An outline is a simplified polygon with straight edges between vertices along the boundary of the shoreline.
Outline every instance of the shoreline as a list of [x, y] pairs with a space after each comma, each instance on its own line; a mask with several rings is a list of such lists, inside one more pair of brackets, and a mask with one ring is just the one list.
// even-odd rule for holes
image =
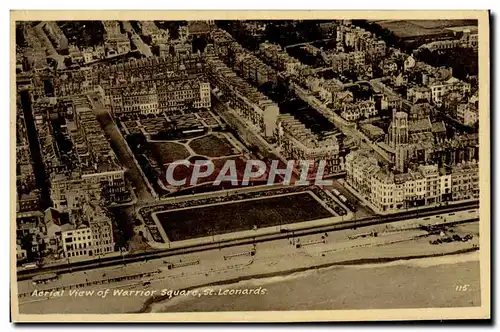
[[[317, 270], [337, 266], [351, 266], [356, 265], [379, 264], [388, 263], [396, 261], [406, 261], [418, 259], [438, 257], [458, 255], [473, 252], [479, 250], [479, 246], [474, 248], [461, 249], [449, 252], [429, 254], [386, 257], [372, 258], [363, 258], [319, 264], [313, 266], [301, 267], [280, 271], [256, 274], [249, 275], [196, 285], [184, 288], [182, 290], [193, 290], [199, 288], [228, 285], [244, 281], [255, 279], [260, 279], [293, 274], [312, 270]], [[169, 295], [163, 296], [154, 296], [147, 299], [140, 310], [131, 312], [128, 313], [151, 313], [153, 305], [164, 301], [169, 300]], [[172, 297], [171, 300], [176, 298]]]
[[[160, 291], [168, 289], [182, 291], [201, 289], [212, 286], [224, 288], [233, 286], [237, 287], [236, 283], [259, 282], [269, 279], [298, 275], [310, 272], [321, 272], [330, 267], [374, 267], [375, 276], [378, 270], [377, 265], [383, 268], [388, 264], [411, 264], [411, 260], [418, 264], [428, 262], [432, 264], [437, 260], [448, 266], [447, 271], [453, 271], [455, 265], [464, 259], [468, 260], [479, 261], [476, 257], [479, 236], [476, 223], [453, 226], [450, 231], [461, 235], [473, 233], [474, 237], [471, 242], [456, 242], [443, 245], [432, 245], [428, 242], [440, 235], [421, 236], [428, 232], [407, 227], [414, 226], [415, 221], [411, 220], [393, 225], [379, 225], [353, 230], [345, 230], [329, 234], [327, 243], [297, 249], [287, 240], [274, 241], [257, 244], [257, 255], [236, 257], [227, 262], [224, 255], [232, 255], [250, 250], [251, 246], [242, 246], [238, 249], [228, 248], [184, 255], [182, 261], [201, 261], [199, 265], [188, 266], [177, 269], [167, 269], [166, 262], [161, 259], [136, 263], [116, 269], [106, 268], [88, 274], [77, 272], [64, 278], [60, 283], [77, 283], [89, 279], [99, 280], [104, 273], [111, 275], [131, 274], [143, 271], [161, 271], [160, 274], [141, 280], [127, 280], [107, 285], [100, 285], [80, 288], [97, 292], [104, 289], [125, 289], [132, 292], [141, 291], [153, 291], [153, 293], [121, 296], [120, 294], [102, 297], [98, 295], [36, 298], [31, 297], [23, 300], [21, 311], [27, 313], [44, 313], [51, 314], [70, 313], [93, 314], [134, 313], [153, 313], [164, 305], [169, 306], [173, 303], [171, 299], [181, 300], [182, 295], [173, 297]], [[21, 281], [24, 291], [32, 291], [38, 288], [27, 281]], [[318, 234], [300, 238], [304, 243], [318, 241]], [[378, 232], [378, 237], [351, 237], [373, 231]], [[440, 295], [454, 301], [452, 293]], [[344, 275], [344, 283], [349, 284], [349, 276]], [[447, 286], [442, 284], [436, 291], [439, 292]], [[476, 283], [477, 276], [466, 281]], [[357, 298], [362, 298], [364, 294], [356, 294]], [[320, 291], [315, 297], [322, 298]], [[310, 291], [315, 293], [315, 288], [310, 287]], [[372, 274], [364, 272], [367, 278]], [[408, 294], [413, 293], [410, 287]], [[353, 293], [358, 292], [353, 287]]]

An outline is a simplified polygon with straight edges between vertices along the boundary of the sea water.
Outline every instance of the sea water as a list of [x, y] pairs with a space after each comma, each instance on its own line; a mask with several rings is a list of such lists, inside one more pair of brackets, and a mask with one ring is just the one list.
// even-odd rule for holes
[[[214, 290], [211, 296], [189, 297], [178, 297], [153, 304], [151, 308], [152, 312], [195, 312], [228, 311], [307, 310], [383, 309], [402, 308], [480, 306], [479, 259], [478, 251], [465, 254], [409, 260], [402, 260], [386, 263], [354, 265], [350, 266], [335, 266], [268, 278], [246, 280], [232, 284], [210, 287], [200, 288], [199, 291], [209, 295], [209, 290]], [[261, 288], [260, 294], [241, 295], [241, 292], [230, 295], [222, 290], [252, 289]], [[467, 285], [466, 291], [463, 291], [463, 285]]]

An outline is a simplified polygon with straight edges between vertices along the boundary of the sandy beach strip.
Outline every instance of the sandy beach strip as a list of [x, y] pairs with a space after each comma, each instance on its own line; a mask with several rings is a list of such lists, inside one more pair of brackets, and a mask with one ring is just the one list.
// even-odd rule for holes
[[[331, 250], [336, 245], [334, 240], [332, 244], [314, 246], [298, 250], [283, 240], [279, 243], [269, 243], [261, 251], [258, 244], [258, 254], [253, 257], [240, 257], [225, 261], [220, 258], [225, 252], [210, 252], [199, 254], [185, 255], [184, 260], [201, 258], [203, 265], [191, 266], [169, 270], [162, 266], [162, 273], [148, 279], [122, 282], [85, 288], [84, 290], [95, 290], [91, 296], [69, 296], [22, 299], [19, 312], [35, 314], [66, 313], [96, 314], [117, 313], [150, 312], [153, 304], [168, 301], [169, 295], [161, 295], [164, 290], [184, 290], [235, 283], [244, 280], [289, 274], [312, 269], [324, 268], [330, 266], [373, 264], [394, 261], [459, 254], [477, 250], [473, 245], [478, 244], [478, 236], [474, 237], [473, 241], [448, 243], [440, 245], [429, 245], [429, 238], [421, 237], [419, 231], [401, 232], [401, 241], [389, 241], [383, 236], [361, 246], [356, 243], [365, 243], [365, 239], [346, 241], [347, 235], [363, 232], [361, 229], [356, 231], [337, 232], [330, 234], [331, 240], [343, 238], [351, 247], [349, 250]], [[137, 263], [136, 269], [149, 269], [148, 263]], [[123, 295], [123, 290], [140, 291], [131, 295]], [[110, 289], [104, 298], [105, 289]], [[102, 273], [97, 270], [92, 273]], [[101, 296], [96, 295], [101, 291]], [[145, 285], [146, 280], [150, 283]]]

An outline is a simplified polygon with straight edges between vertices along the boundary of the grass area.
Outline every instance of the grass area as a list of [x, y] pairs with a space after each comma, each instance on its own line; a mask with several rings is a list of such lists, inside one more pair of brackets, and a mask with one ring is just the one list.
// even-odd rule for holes
[[[214, 165], [214, 169], [213, 173], [206, 177], [202, 177], [198, 179], [197, 184], [208, 182], [214, 182], [217, 178], [219, 174], [227, 160], [234, 160], [237, 173], [237, 179], [241, 182], [246, 164], [246, 160], [241, 157], [231, 157], [218, 159], [212, 161]], [[178, 165], [174, 170], [173, 175], [173, 179], [179, 181], [187, 178], [187, 183], [182, 187], [190, 187], [190, 180], [192, 176], [194, 168], [193, 166]], [[195, 159], [200, 159], [200, 156], [197, 156], [190, 158], [193, 163]], [[206, 167], [202, 166], [201, 170], [202, 172], [206, 171]], [[162, 176], [162, 181], [166, 182], [165, 178]]]
[[439, 29], [452, 27], [463, 26], [473, 25], [477, 25], [477, 21], [473, 20], [408, 20], [406, 21], [410, 23], [416, 25], [425, 29]]
[[407, 38], [429, 35], [437, 35], [445, 32], [445, 28], [470, 25], [472, 21], [468, 20], [399, 20], [395, 21], [389, 20], [387, 21], [382, 21], [376, 22], [382, 27], [390, 30], [397, 36], [401, 38]]
[[204, 155], [211, 157], [219, 157], [231, 155], [239, 153], [239, 152], [226, 138], [221, 136], [212, 135], [207, 136], [203, 137], [193, 140], [189, 145], [197, 154]]
[[186, 210], [171, 211], [158, 213], [157, 216], [168, 237], [172, 241], [177, 241], [220, 234], [253, 229], [254, 224], [260, 228], [308, 221], [333, 216], [317, 200], [308, 193], [301, 193], [296, 195], [278, 196], [248, 201], [186, 209]]
[[165, 165], [175, 161], [188, 158], [190, 155], [189, 151], [182, 145], [177, 143], [171, 142], [149, 142], [148, 144], [150, 149], [153, 156], [157, 161], [161, 165]]

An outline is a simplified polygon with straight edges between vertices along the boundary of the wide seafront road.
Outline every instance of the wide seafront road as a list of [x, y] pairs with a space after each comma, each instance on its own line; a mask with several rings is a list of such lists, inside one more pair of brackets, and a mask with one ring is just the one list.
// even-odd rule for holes
[[[102, 258], [98, 261], [94, 260], [90, 261], [75, 262], [70, 264], [48, 267], [44, 267], [31, 270], [18, 271], [18, 280], [26, 280], [31, 278], [36, 275], [43, 273], [64, 273], [73, 272], [107, 266], [119, 265], [152, 259], [180, 255], [202, 251], [256, 243], [288, 238], [290, 237], [290, 233], [274, 233], [276, 234], [265, 235], [218, 242], [208, 244], [192, 245], [181, 248], [160, 250], [153, 252], [131, 254], [115, 257]], [[318, 226], [294, 231], [293, 236], [295, 237], [361, 227], [400, 221], [415, 218], [420, 218], [433, 216], [442, 214], [479, 208], [479, 202], [464, 202], [466, 203], [457, 204], [450, 206], [432, 207], [418, 211], [404, 212], [395, 215], [370, 217], [347, 221], [326, 226]], [[480, 220], [475, 215], [458, 222], [470, 222]]]

